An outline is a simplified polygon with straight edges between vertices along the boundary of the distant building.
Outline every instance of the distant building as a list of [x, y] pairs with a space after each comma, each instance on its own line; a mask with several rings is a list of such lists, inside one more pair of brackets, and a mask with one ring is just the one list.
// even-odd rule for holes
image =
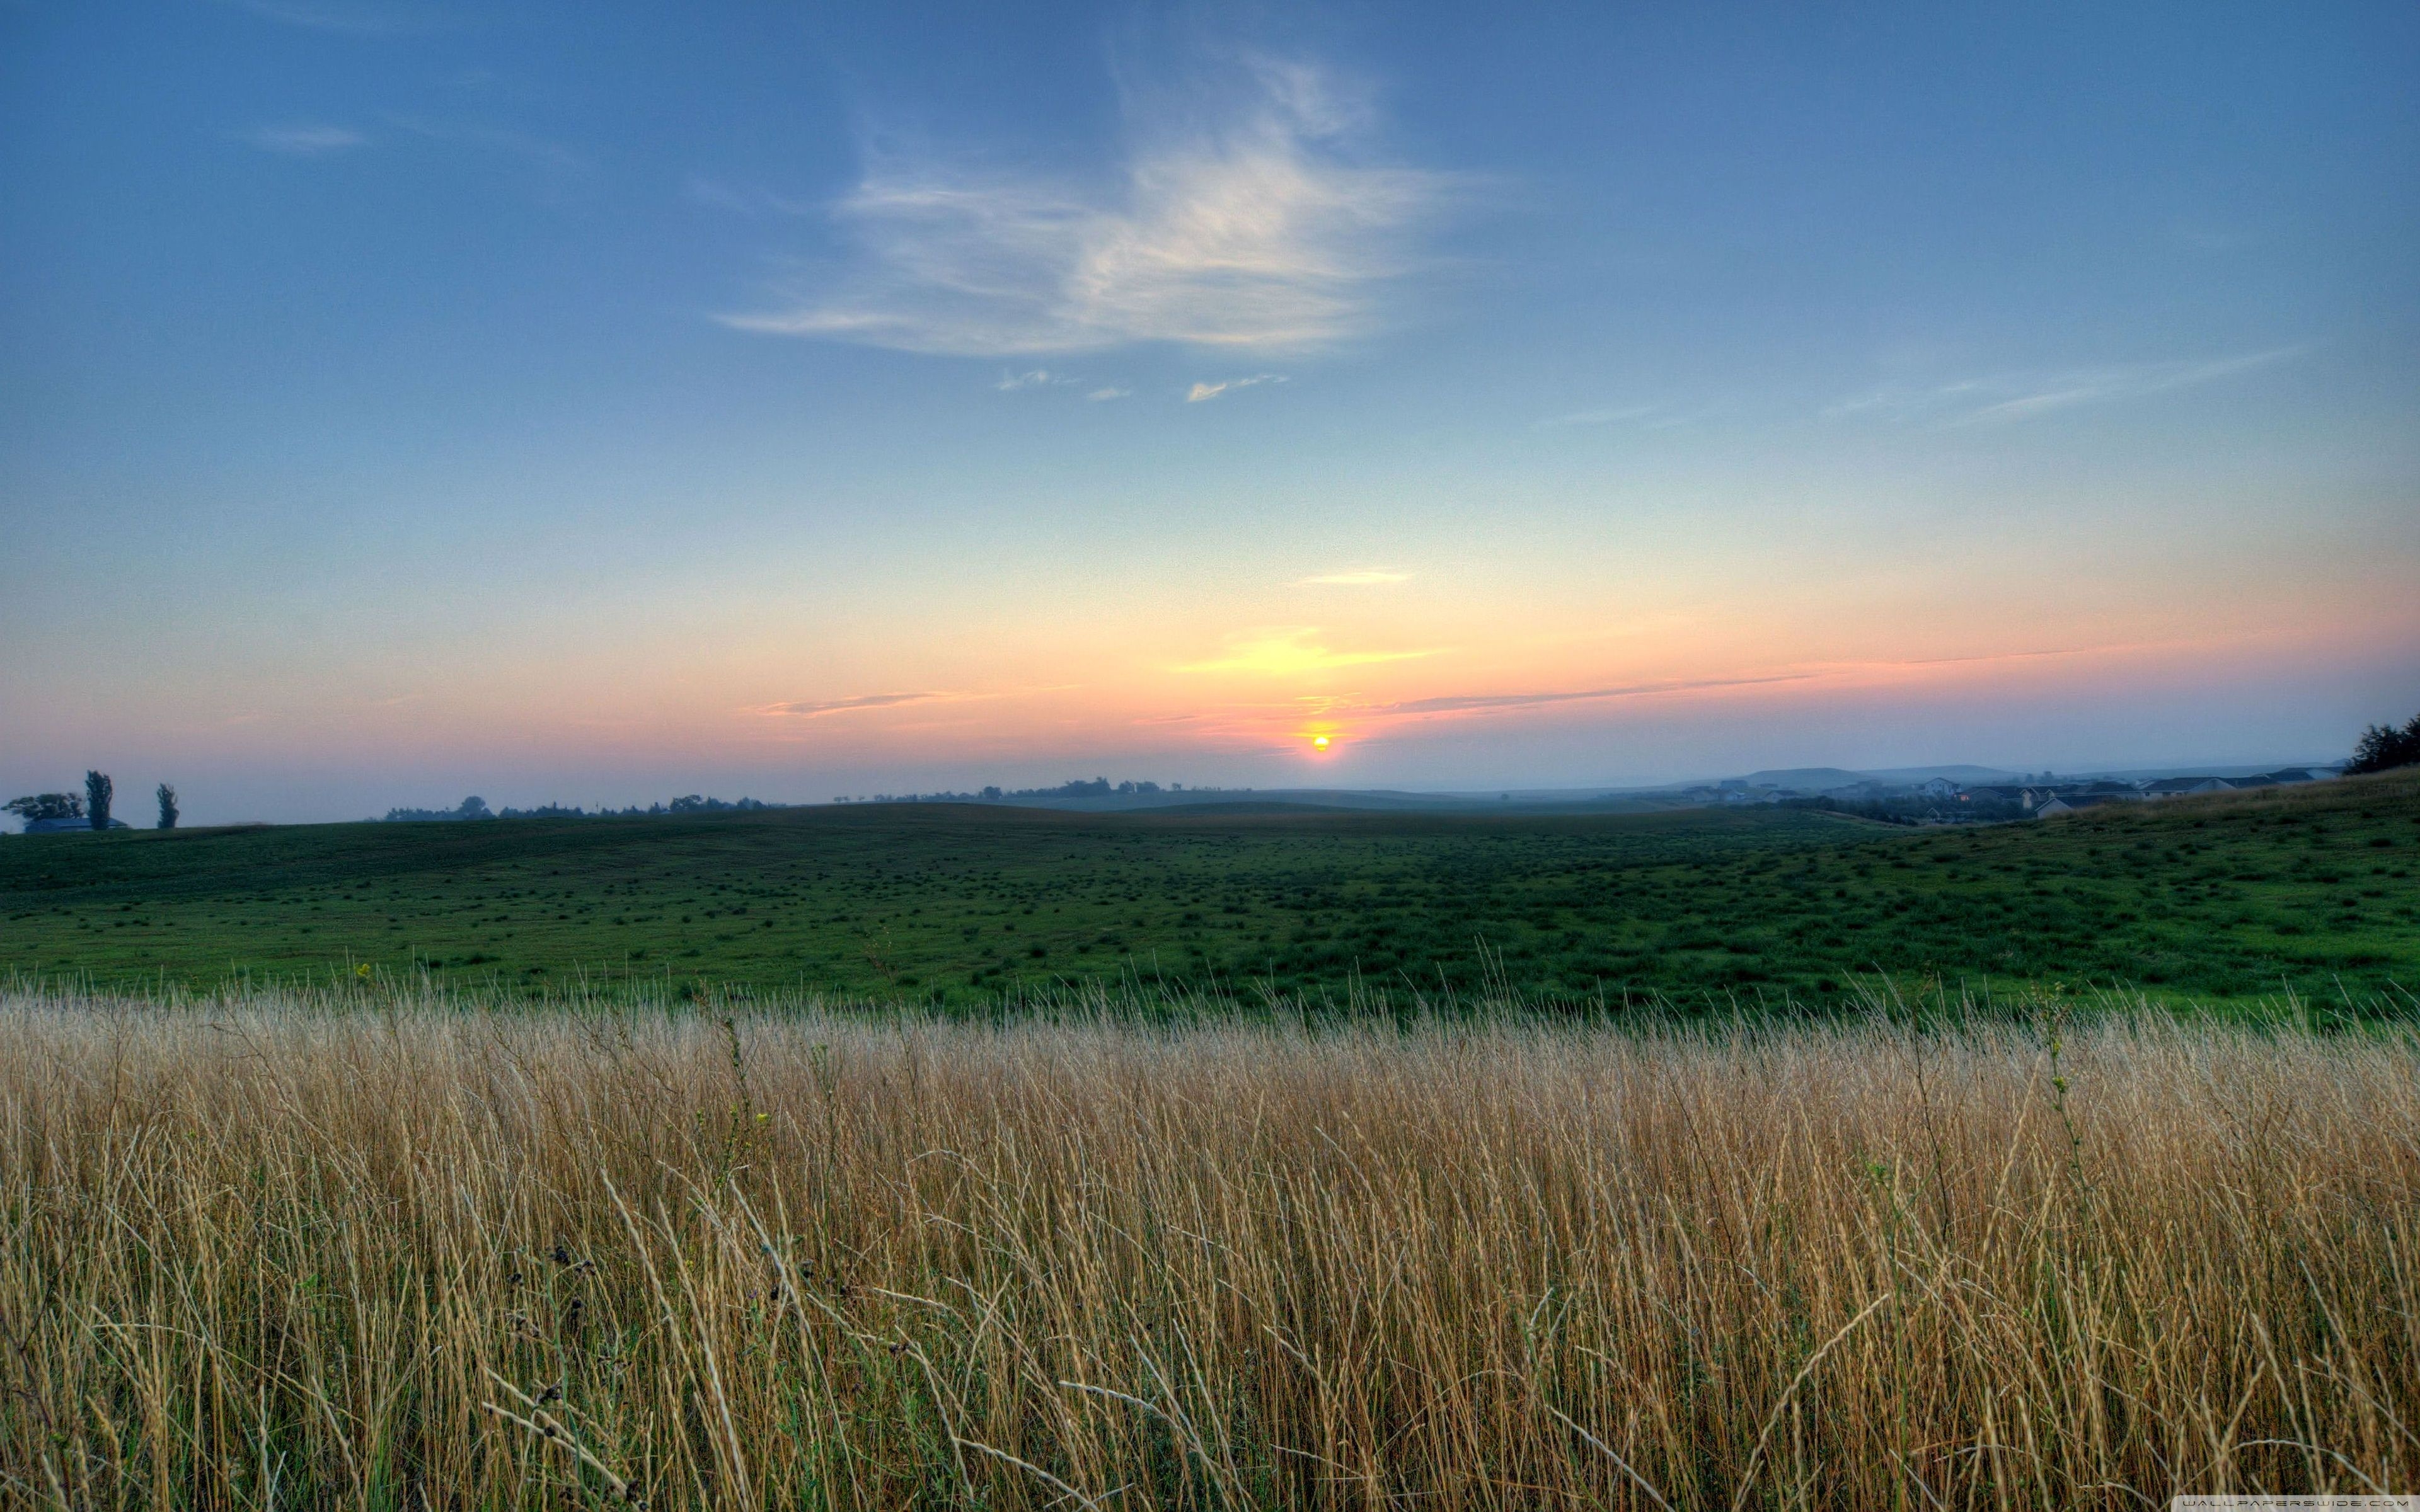
[[2116, 803], [2142, 800], [2142, 794], [2135, 793], [2130, 797], [2118, 795], [2085, 792], [2071, 792], [2053, 795], [2034, 809], [2034, 818], [2045, 819]]
[[2153, 780], [2143, 791], [2148, 798], [2162, 799], [2230, 791], [2230, 783], [2215, 777], [2181, 777]]
[[2022, 785], [1986, 784], [1965, 788], [1962, 795], [1967, 802], [1986, 804], [2002, 804], [2030, 810], [2040, 801], [2041, 790]]

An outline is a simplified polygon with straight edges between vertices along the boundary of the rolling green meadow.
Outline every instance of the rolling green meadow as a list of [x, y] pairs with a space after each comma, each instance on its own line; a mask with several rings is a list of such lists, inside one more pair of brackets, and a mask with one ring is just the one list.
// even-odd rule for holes
[[1541, 999], [1828, 1000], [1865, 972], [1971, 983], [2120, 984], [2207, 1002], [2273, 996], [2407, 1003], [2420, 980], [2420, 779], [2404, 775], [2105, 809], [2045, 822], [1917, 830], [1789, 808], [1505, 818], [1241, 810], [1088, 815], [987, 806], [868, 805], [687, 817], [354, 825], [76, 835], [0, 841], [0, 969], [104, 985], [320, 980], [364, 968], [518, 993], [620, 982], [839, 992], [959, 1004], [1094, 981], [1309, 996], [1400, 990], [1435, 996], [1504, 988]]

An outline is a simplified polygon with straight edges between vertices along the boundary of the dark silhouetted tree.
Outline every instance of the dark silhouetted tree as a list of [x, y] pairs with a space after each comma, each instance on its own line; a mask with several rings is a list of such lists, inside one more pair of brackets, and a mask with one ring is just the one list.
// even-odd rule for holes
[[174, 829], [177, 825], [180, 811], [178, 804], [177, 792], [173, 785], [163, 782], [155, 789], [159, 809], [158, 828], [163, 830]]
[[84, 813], [83, 798], [71, 794], [54, 793], [17, 797], [1, 806], [0, 810], [17, 815], [29, 825], [38, 821], [80, 818]]
[[2420, 764], [2420, 716], [2416, 716], [2400, 729], [2388, 725], [2374, 725], [2366, 730], [2356, 745], [2352, 760], [2345, 768], [2348, 775], [2382, 771]]
[[114, 784], [108, 776], [96, 770], [88, 770], [85, 782], [86, 818], [94, 830], [107, 830], [110, 823], [110, 809], [114, 793]]

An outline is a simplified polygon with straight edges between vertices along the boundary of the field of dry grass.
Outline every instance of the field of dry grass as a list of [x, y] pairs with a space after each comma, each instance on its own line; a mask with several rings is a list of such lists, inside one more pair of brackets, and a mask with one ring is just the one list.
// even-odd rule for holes
[[2402, 1029], [2330, 1036], [2109, 1013], [1910, 1030], [1902, 1022], [1590, 1027], [1510, 1015], [1423, 1024], [1134, 1023], [1071, 1011], [1005, 1026], [918, 1022], [810, 1010], [489, 1010], [384, 993], [148, 1004], [0, 992], [0, 1502], [25, 1506], [752, 1506], [2141, 1507], [2184, 1490], [2420, 1490], [2420, 1041]]

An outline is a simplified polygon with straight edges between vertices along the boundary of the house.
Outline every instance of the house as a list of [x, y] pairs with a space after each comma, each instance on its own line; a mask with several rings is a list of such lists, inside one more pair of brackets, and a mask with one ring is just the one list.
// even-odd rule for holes
[[2115, 802], [2142, 801], [2141, 794], [2135, 793], [2130, 797], [2124, 795], [2086, 792], [2072, 792], [2051, 796], [2034, 810], [2034, 818], [2045, 819], [2106, 805]]
[[2029, 811], [2048, 795], [2047, 790], [2039, 787], [2011, 784], [1984, 784], [1965, 788], [1960, 799], [1976, 805], [2011, 807]]
[[2147, 797], [2156, 800], [2189, 795], [2230, 791], [2229, 784], [2223, 779], [2212, 777], [2182, 777], [2153, 780], [2143, 790]]

